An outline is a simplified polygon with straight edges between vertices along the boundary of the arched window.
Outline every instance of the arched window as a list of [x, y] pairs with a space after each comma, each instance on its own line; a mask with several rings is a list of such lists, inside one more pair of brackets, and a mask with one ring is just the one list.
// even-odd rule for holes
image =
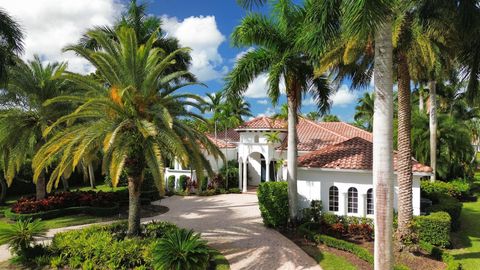
[[358, 211], [358, 193], [357, 189], [352, 187], [348, 189], [348, 213], [357, 213]]
[[329, 190], [329, 211], [338, 211], [339, 202], [338, 195], [338, 189], [336, 186], [332, 186]]
[[369, 215], [373, 215], [374, 213], [374, 203], [373, 194], [373, 190], [371, 187], [367, 192], [367, 214]]
[[254, 143], [258, 143], [259, 141], [259, 137], [260, 136], [256, 135], [254, 137]]

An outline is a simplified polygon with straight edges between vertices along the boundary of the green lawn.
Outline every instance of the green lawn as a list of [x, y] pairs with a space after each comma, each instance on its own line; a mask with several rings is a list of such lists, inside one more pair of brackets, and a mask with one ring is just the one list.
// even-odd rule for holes
[[[479, 269], [480, 265], [480, 200], [476, 202], [470, 202], [464, 203], [461, 215], [461, 228], [458, 232], [453, 234], [452, 237], [453, 241], [458, 248], [453, 250], [450, 252], [454, 257], [455, 261], [460, 262], [464, 268], [462, 269], [470, 270]], [[477, 184], [480, 183], [477, 179]], [[478, 192], [477, 195], [480, 195]]]
[[357, 268], [349, 262], [346, 258], [324, 251], [320, 251], [317, 247], [309, 246], [300, 246], [303, 250], [318, 262], [323, 270], [336, 270], [340, 269], [345, 270], [356, 270]]

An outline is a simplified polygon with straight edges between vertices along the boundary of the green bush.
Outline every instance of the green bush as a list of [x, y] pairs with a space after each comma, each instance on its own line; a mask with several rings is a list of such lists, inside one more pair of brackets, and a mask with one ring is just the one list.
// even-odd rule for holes
[[156, 244], [152, 254], [153, 258], [153, 265], [155, 269], [160, 270], [180, 269], [199, 270], [203, 270], [207, 269], [212, 252], [212, 250], [208, 247], [206, 241], [200, 239], [200, 234], [196, 234], [191, 230], [179, 229], [169, 233]]
[[302, 209], [302, 216], [303, 222], [309, 222], [313, 221], [316, 222], [320, 222], [322, 213], [322, 201], [318, 200], [312, 200], [310, 204], [310, 207]]
[[167, 186], [168, 190], [168, 191], [173, 192], [175, 192], [175, 177], [174, 175], [170, 175], [168, 178]]
[[206, 191], [208, 187], [208, 177], [206, 176], [204, 176], [201, 181], [200, 186], [200, 191]]
[[327, 213], [322, 213], [321, 219], [321, 223], [325, 225], [330, 226], [339, 222], [339, 217], [336, 215], [335, 214], [326, 212]]
[[238, 177], [239, 173], [238, 170], [239, 166], [237, 160], [230, 160], [227, 162], [228, 166], [228, 177], [227, 176], [227, 168], [225, 165], [220, 168], [219, 173], [222, 177], [222, 179], [226, 179], [228, 178], [228, 186], [225, 180], [225, 188], [238, 187], [238, 182], [239, 184]]
[[445, 212], [434, 212], [429, 215], [425, 216], [418, 216], [414, 218], [414, 224], [419, 236], [419, 240], [429, 243], [436, 246], [444, 247], [448, 246], [450, 242], [451, 218], [449, 214]]
[[444, 261], [447, 265], [447, 266], [446, 270], [463, 270], [462, 266], [459, 262], [455, 262], [453, 256], [448, 253], [443, 251], [442, 249], [424, 241], [420, 241], [419, 244], [420, 249], [421, 249], [427, 253], [432, 257], [437, 260]]
[[227, 191], [230, 193], [233, 193], [238, 194], [242, 193], [242, 190], [239, 188], [231, 188]]
[[216, 195], [218, 194], [218, 190], [214, 189], [208, 189], [205, 191], [203, 191], [198, 194], [200, 196], [211, 196]]
[[269, 227], [277, 228], [281, 227], [285, 227], [288, 223], [289, 215], [288, 209], [289, 209], [288, 199], [287, 182], [266, 182], [260, 184], [257, 190], [257, 194], [262, 218], [265, 225]]
[[189, 178], [189, 177], [185, 175], [181, 175], [179, 178], [179, 180], [178, 187], [179, 191], [185, 191], [187, 187], [187, 182]]
[[368, 250], [353, 243], [331, 237], [326, 235], [318, 234], [314, 236], [314, 238], [315, 242], [320, 243], [322, 243], [330, 247], [345, 251], [346, 251], [355, 255], [361, 259], [372, 264], [373, 264], [374, 258], [373, 256]]
[[438, 202], [435, 204], [427, 208], [426, 210], [428, 213], [439, 212], [446, 212], [450, 215], [451, 219], [451, 227], [452, 231], [458, 230], [460, 226], [460, 217], [463, 205], [463, 204], [456, 199], [447, 195], [438, 196]]
[[438, 196], [449, 195], [459, 200], [468, 197], [470, 194], [470, 184], [464, 180], [455, 180], [451, 182], [447, 182], [439, 181], [431, 182], [427, 180], [423, 180], [425, 181], [421, 181], [421, 190], [422, 196], [431, 200], [435, 202], [438, 200]]

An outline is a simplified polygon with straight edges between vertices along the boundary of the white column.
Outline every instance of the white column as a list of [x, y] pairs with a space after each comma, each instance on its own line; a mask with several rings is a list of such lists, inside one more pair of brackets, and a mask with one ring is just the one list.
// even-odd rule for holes
[[239, 161], [238, 175], [239, 185], [238, 187], [241, 191], [242, 187], [242, 163], [243, 165], [241, 158]]
[[247, 177], [247, 172], [248, 160], [247, 158], [243, 164], [243, 176], [242, 174], [243, 181], [243, 185], [242, 192], [247, 192], [247, 184], [248, 180]]
[[344, 193], [341, 193], [343, 197], [343, 198], [344, 199], [339, 201], [343, 201], [343, 214], [346, 216], [348, 213], [348, 196], [347, 192], [342, 192]]
[[266, 182], [270, 181], [270, 160], [268, 160], [266, 159]]
[[362, 213], [363, 218], [364, 217], [366, 217], [367, 213], [367, 194], [365, 193], [366, 194], [361, 194], [362, 201], [361, 205], [359, 202], [359, 212]]

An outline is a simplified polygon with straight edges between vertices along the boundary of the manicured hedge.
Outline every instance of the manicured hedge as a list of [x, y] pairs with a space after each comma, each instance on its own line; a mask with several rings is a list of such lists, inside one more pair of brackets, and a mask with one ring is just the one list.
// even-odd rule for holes
[[460, 227], [460, 217], [463, 204], [456, 199], [447, 195], [443, 195], [438, 197], [438, 203], [435, 204], [431, 206], [426, 209], [428, 213], [439, 212], [446, 212], [450, 215], [451, 219], [451, 227], [452, 231], [457, 231]]
[[314, 236], [315, 242], [324, 244], [327, 246], [341, 250], [346, 251], [355, 255], [361, 259], [371, 264], [374, 262], [374, 258], [372, 254], [368, 250], [353, 243], [338, 239], [326, 235], [318, 234]]
[[57, 209], [46, 211], [34, 213], [24, 214], [18, 214], [11, 211], [11, 209], [6, 209], [4, 212], [4, 216], [12, 220], [27, 219], [35, 219], [39, 218], [45, 220], [67, 215], [86, 214], [97, 216], [111, 216], [119, 213], [119, 204], [114, 202], [112, 207], [94, 207], [84, 206], [65, 208]]
[[450, 244], [450, 228], [451, 218], [449, 214], [445, 212], [434, 212], [429, 215], [425, 216], [418, 216], [414, 218], [414, 222], [416, 227], [418, 231], [420, 241], [426, 242], [436, 246], [445, 247]]
[[440, 248], [433, 245], [424, 241], [420, 241], [419, 244], [420, 249], [421, 249], [426, 252], [432, 257], [437, 260], [445, 262], [447, 266], [446, 270], [461, 270], [462, 266], [460, 262], [455, 262], [453, 257], [449, 253], [445, 252]]
[[466, 198], [470, 196], [470, 184], [463, 180], [454, 180], [450, 182], [446, 182], [440, 181], [431, 182], [427, 180], [423, 180], [425, 181], [421, 181], [421, 190], [422, 196], [434, 201], [436, 201], [439, 195], [448, 195], [453, 197], [459, 200]]
[[266, 182], [261, 184], [260, 184], [257, 190], [257, 194], [262, 218], [265, 225], [269, 227], [277, 228], [284, 227], [288, 224], [289, 214], [288, 210], [289, 208], [288, 197], [287, 182]]
[[189, 178], [189, 177], [185, 175], [181, 175], [179, 178], [178, 189], [178, 191], [185, 191], [187, 187], [187, 182]]
[[167, 187], [168, 191], [173, 192], [175, 191], [175, 177], [174, 175], [170, 175], [168, 178], [168, 180]]

